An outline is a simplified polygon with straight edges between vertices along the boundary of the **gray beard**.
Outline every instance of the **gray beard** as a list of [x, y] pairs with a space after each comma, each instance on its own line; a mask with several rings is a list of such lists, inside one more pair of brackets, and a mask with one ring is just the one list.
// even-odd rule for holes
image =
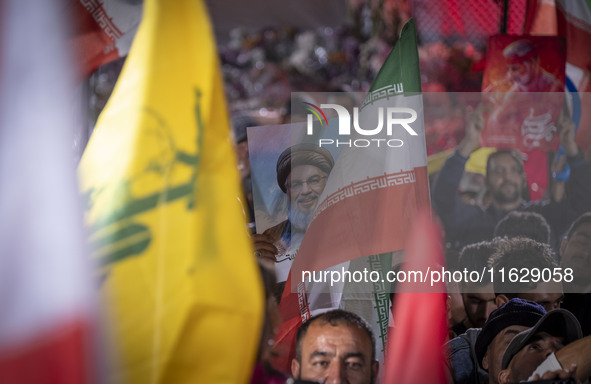
[[307, 213], [301, 212], [294, 204], [289, 211], [289, 220], [292, 226], [292, 231], [296, 231], [305, 232], [309, 225], [312, 220], [314, 212]]

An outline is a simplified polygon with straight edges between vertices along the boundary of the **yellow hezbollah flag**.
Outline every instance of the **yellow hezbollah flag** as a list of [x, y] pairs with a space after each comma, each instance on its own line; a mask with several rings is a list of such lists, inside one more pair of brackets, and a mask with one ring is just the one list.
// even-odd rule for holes
[[144, 6], [144, 16], [117, 86], [97, 125], [80, 165], [81, 188], [88, 202], [87, 218], [96, 260], [100, 265], [101, 291], [109, 322], [108, 336], [117, 358], [109, 382], [132, 383], [245, 383], [250, 379], [262, 322], [262, 289], [238, 198], [239, 181], [229, 137], [229, 126], [215, 46], [205, 7], [200, 0], [146, 0]]

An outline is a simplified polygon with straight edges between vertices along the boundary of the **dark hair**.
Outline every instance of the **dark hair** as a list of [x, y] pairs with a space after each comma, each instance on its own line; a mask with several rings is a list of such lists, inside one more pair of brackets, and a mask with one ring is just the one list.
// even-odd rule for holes
[[488, 266], [488, 261], [490, 257], [496, 249], [494, 243], [487, 241], [484, 241], [476, 243], [467, 245], [461, 250], [459, 258], [458, 267], [460, 269], [467, 268], [471, 269]]
[[534, 212], [512, 211], [507, 214], [502, 220], [498, 222], [495, 228], [494, 235], [496, 237], [506, 237], [510, 238], [519, 237], [519, 236], [529, 238], [539, 242], [549, 244], [550, 242], [550, 228], [545, 218], [541, 215]]
[[487, 160], [486, 167], [486, 172], [487, 178], [490, 173], [490, 164], [494, 158], [504, 155], [508, 155], [510, 156], [516, 161], [520, 168], [520, 172], [524, 174], [523, 160], [521, 156], [517, 151], [509, 150], [499, 150], [490, 154]]
[[273, 290], [276, 283], [276, 275], [274, 269], [259, 259], [257, 262], [261, 276], [263, 284], [265, 296], [265, 299], [270, 299], [268, 298], [274, 297]]
[[[495, 244], [492, 242], [483, 241], [478, 243], [467, 245], [461, 250], [457, 270], [462, 271], [466, 269], [469, 271], [481, 271], [489, 266], [489, 259], [494, 253], [496, 249]], [[490, 276], [487, 272], [483, 277], [482, 282], [476, 283], [472, 283], [484, 286], [491, 283]], [[466, 281], [462, 281], [462, 285], [466, 285]]]
[[[510, 238], [512, 239], [503, 238], [496, 241], [496, 250], [490, 258], [490, 265], [495, 270], [494, 285], [495, 295], [504, 294], [510, 297], [515, 297], [515, 293], [531, 290], [537, 288], [537, 283], [530, 277], [522, 282], [520, 278], [517, 282], [512, 282], [508, 277], [509, 272], [513, 269], [522, 277], [522, 269], [530, 271], [534, 268], [541, 270], [548, 268], [552, 271], [558, 266], [554, 253], [548, 244], [523, 237]], [[504, 282], [501, 275], [501, 271], [504, 267]]]
[[302, 341], [305, 336], [310, 325], [315, 322], [321, 322], [321, 324], [329, 324], [332, 326], [345, 325], [362, 329], [367, 335], [371, 342], [372, 350], [372, 361], [375, 360], [376, 341], [372, 330], [368, 323], [363, 318], [356, 314], [351, 312], [339, 309], [336, 309], [314, 316], [301, 325], [297, 332], [296, 339], [296, 360], [301, 363], [302, 354], [301, 345]]
[[260, 124], [253, 118], [245, 114], [238, 114], [231, 117], [231, 122], [233, 130], [235, 143], [239, 143], [242, 142], [247, 141], [247, 127], [254, 127]]
[[586, 212], [575, 220], [570, 227], [567, 233], [567, 239], [570, 239], [576, 230], [582, 225], [587, 223], [591, 223], [591, 212]]

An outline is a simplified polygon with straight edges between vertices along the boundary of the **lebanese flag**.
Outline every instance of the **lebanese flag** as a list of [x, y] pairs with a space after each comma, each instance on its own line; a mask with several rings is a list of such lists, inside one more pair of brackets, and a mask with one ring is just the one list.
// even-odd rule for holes
[[0, 380], [1, 384], [93, 383], [92, 361], [90, 337], [93, 305], [92, 288], [93, 281], [88, 264], [88, 254], [85, 249], [82, 212], [76, 183], [73, 144], [75, 121], [72, 116], [72, 95], [68, 86], [73, 84], [69, 78], [71, 62], [65, 50], [66, 36], [61, 33], [65, 20], [60, 20], [59, 6], [52, 1], [12, 0], [2, 2], [0, 29], [0, 221]]
[[69, 15], [74, 22], [70, 43], [78, 57], [82, 79], [86, 78], [102, 65], [121, 57], [127, 56], [142, 17], [142, 1], [104, 0], [68, 0]]
[[[414, 135], [401, 126], [393, 126], [389, 135], [385, 126], [380, 133], [372, 136], [353, 135], [349, 137], [339, 136], [339, 140], [379, 140], [380, 146], [374, 141], [371, 147], [345, 147], [337, 159], [328, 179], [311, 223], [307, 230], [292, 266], [280, 306], [283, 322], [275, 338], [279, 357], [275, 362], [276, 367], [289, 372], [289, 365], [294, 355], [295, 333], [300, 324], [312, 315], [335, 308], [343, 308], [353, 310], [374, 325], [381, 346], [385, 346], [389, 307], [388, 298], [389, 284], [383, 281], [345, 284], [329, 287], [325, 284], [307, 285], [302, 281], [302, 272], [344, 268], [351, 272], [359, 271], [360, 267], [383, 274], [392, 268], [391, 252], [402, 250], [409, 234], [410, 224], [419, 209], [429, 207], [427, 162], [416, 35], [414, 20], [410, 20], [404, 27], [400, 38], [382, 67], [360, 110], [360, 121], [364, 129], [369, 130], [378, 126], [379, 115], [393, 107], [414, 109], [417, 118], [411, 125]], [[365, 141], [358, 142], [365, 146]]]
[[[440, 282], [433, 284], [417, 284], [405, 282], [398, 285], [395, 297], [393, 316], [394, 326], [391, 331], [384, 370], [383, 383], [399, 383], [403, 384], [420, 383], [446, 384], [442, 347], [447, 337], [446, 286]], [[441, 241], [441, 230], [429, 216], [428, 211], [414, 221], [408, 244], [405, 261], [401, 271], [415, 271], [440, 270], [444, 263], [443, 249]]]

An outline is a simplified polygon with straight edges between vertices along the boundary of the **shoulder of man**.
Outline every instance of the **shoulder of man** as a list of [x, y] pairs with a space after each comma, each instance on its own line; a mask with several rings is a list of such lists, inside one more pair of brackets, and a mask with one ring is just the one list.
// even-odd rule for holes
[[450, 372], [455, 384], [471, 384], [488, 383], [488, 376], [486, 371], [481, 370], [476, 360], [474, 349], [474, 345], [477, 337], [481, 330], [480, 328], [470, 328], [463, 334], [447, 342], [444, 347], [446, 359], [446, 364]]
[[451, 357], [453, 355], [463, 350], [470, 351], [474, 349], [475, 342], [477, 337], [481, 330], [481, 328], [470, 328], [460, 335], [450, 340], [445, 344], [446, 354]]

